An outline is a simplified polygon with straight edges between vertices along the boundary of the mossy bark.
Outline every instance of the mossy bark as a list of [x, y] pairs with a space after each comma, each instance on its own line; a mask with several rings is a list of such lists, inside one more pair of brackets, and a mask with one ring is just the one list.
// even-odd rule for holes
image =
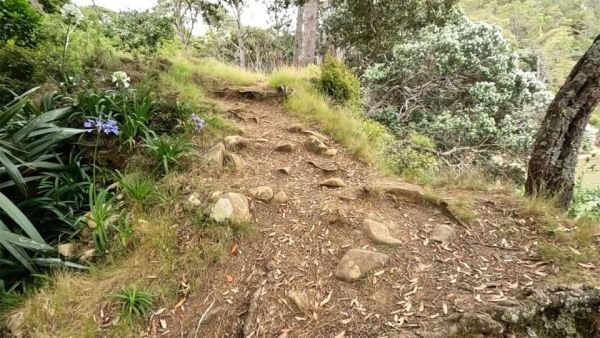
[[568, 208], [573, 195], [575, 180], [575, 168], [577, 164], [578, 152], [581, 145], [585, 128], [592, 112], [600, 100], [600, 36], [598, 36], [584, 56], [579, 60], [552, 102], [542, 123], [536, 139], [529, 163], [526, 190], [528, 195], [558, 196], [558, 207]]

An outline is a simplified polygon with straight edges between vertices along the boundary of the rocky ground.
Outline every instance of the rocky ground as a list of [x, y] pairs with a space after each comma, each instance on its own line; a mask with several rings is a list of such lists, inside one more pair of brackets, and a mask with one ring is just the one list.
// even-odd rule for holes
[[[217, 170], [207, 177], [205, 172], [191, 172], [189, 176], [200, 177], [205, 185], [225, 187], [222, 191], [189, 195], [189, 203], [205, 206], [207, 216], [217, 221], [252, 222], [258, 230], [257, 234], [232, 246], [224, 259], [199, 281], [186, 299], [161, 317], [168, 325], [157, 333], [172, 337], [384, 337], [446, 336], [452, 320], [459, 314], [477, 312], [491, 304], [498, 305], [512, 304], [520, 294], [544, 285], [547, 278], [557, 272], [554, 266], [540, 260], [533, 249], [540, 235], [535, 225], [520, 214], [516, 205], [500, 193], [446, 192], [443, 198], [469, 201], [469, 207], [476, 216], [475, 220], [459, 224], [443, 210], [428, 202], [430, 194], [419, 187], [381, 176], [372, 167], [357, 160], [343, 147], [320, 133], [317, 126], [299, 125], [300, 121], [283, 112], [279, 104], [269, 101], [223, 99], [221, 103], [243, 130], [243, 135], [226, 137], [223, 142], [206, 149], [206, 158]], [[490, 336], [501, 329], [491, 327]]]

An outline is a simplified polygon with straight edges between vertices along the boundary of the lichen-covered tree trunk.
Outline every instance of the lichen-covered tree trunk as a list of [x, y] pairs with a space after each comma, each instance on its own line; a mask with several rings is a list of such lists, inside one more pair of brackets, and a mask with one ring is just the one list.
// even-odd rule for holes
[[302, 45], [302, 57], [300, 61], [302, 66], [315, 63], [316, 51], [316, 46], [318, 35], [318, 22], [319, 0], [309, 0], [305, 3], [304, 8], [303, 19], [304, 23]]
[[298, 5], [296, 22], [295, 41], [293, 59], [294, 65], [299, 66], [301, 61], [302, 54], [303, 34], [303, 18], [304, 8], [302, 5]]
[[598, 36], [585, 54], [577, 63], [549, 107], [537, 136], [528, 166], [528, 176], [526, 184], [526, 193], [529, 195], [558, 196], [558, 207], [567, 208], [572, 200], [575, 181], [575, 168], [585, 128], [593, 111], [600, 99], [600, 36]]

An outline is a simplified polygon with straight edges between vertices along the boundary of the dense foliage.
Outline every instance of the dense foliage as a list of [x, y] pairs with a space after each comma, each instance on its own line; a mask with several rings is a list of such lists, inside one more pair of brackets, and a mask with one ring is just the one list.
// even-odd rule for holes
[[327, 19], [327, 29], [337, 47], [345, 48], [349, 53], [353, 63], [363, 65], [375, 61], [382, 61], [389, 53], [391, 49], [402, 36], [432, 24], [437, 25], [443, 25], [448, 19], [453, 17], [455, 0], [436, 0], [384, 1], [371, 0], [367, 1], [361, 0], [337, 0], [331, 2], [333, 10], [331, 14]]
[[408, 127], [432, 138], [441, 150], [467, 146], [473, 147], [502, 149], [518, 152], [526, 152], [535, 133], [537, 123], [547, 104], [550, 96], [543, 83], [537, 80], [533, 74], [521, 70], [518, 66], [518, 59], [498, 28], [482, 23], [475, 23], [464, 17], [442, 28], [432, 26], [419, 32], [412, 39], [396, 44], [388, 61], [369, 68], [365, 73], [365, 78], [370, 116], [402, 134]]
[[163, 15], [155, 11], [127, 11], [119, 14], [113, 26], [120, 41], [119, 45], [131, 51], [142, 51], [146, 50], [153, 55], [161, 45], [173, 39], [175, 35], [175, 31], [172, 18]]
[[42, 17], [32, 8], [27, 0], [4, 0], [0, 2], [0, 28], [0, 46], [10, 41], [15, 44], [21, 46], [34, 46], [37, 40], [37, 31]]
[[324, 93], [338, 103], [350, 103], [357, 104], [360, 100], [360, 85], [358, 79], [348, 69], [343, 62], [328, 54], [325, 58], [321, 66], [321, 73], [319, 81], [319, 86]]
[[600, 3], [596, 0], [535, 0], [501, 1], [463, 0], [459, 3], [472, 18], [502, 27], [504, 36], [510, 41], [516, 44], [526, 67], [537, 74], [539, 78], [548, 82], [550, 88], [555, 91], [559, 88], [577, 60], [581, 57], [592, 41], [600, 31]]

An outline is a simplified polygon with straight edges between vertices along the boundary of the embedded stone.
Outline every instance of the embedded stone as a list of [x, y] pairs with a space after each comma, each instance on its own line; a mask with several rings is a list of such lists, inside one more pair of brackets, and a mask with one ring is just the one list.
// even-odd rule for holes
[[453, 241], [456, 236], [456, 231], [450, 226], [446, 224], [439, 224], [435, 225], [430, 235], [430, 239], [442, 243], [449, 243]]
[[422, 187], [404, 182], [397, 179], [378, 179], [367, 183], [367, 184], [364, 188], [367, 192], [375, 194], [390, 194], [412, 202], [417, 202], [422, 200], [425, 193], [424, 189]]
[[303, 127], [299, 124], [295, 124], [291, 126], [287, 129], [289, 132], [296, 133], [301, 132], [303, 131]]
[[229, 166], [232, 170], [237, 171], [239, 171], [243, 169], [246, 165], [246, 163], [242, 157], [236, 154], [232, 153], [228, 153], [225, 158], [225, 162], [227, 166]]
[[57, 250], [60, 255], [66, 258], [71, 258], [75, 256], [74, 252], [75, 247], [73, 243], [63, 243], [65, 244], [60, 244], [57, 246]]
[[385, 224], [374, 221], [369, 219], [365, 219], [363, 223], [363, 228], [368, 237], [375, 242], [380, 244], [397, 245], [403, 244], [399, 239], [393, 238], [390, 234], [389, 228]]
[[224, 138], [224, 141], [226, 149], [234, 151], [243, 148], [247, 147], [249, 143], [249, 140], [245, 138], [238, 135], [231, 135], [233, 136], [228, 136]]
[[276, 151], [283, 152], [291, 153], [294, 149], [294, 148], [293, 144], [289, 143], [284, 143], [277, 145], [275, 148]]
[[336, 269], [335, 276], [342, 281], [353, 282], [362, 278], [368, 273], [375, 269], [384, 267], [389, 259], [388, 255], [381, 253], [367, 250], [357, 249], [351, 249], [343, 256]]
[[332, 188], [336, 188], [345, 187], [346, 185], [342, 179], [340, 178], [331, 178], [323, 181], [318, 185], [323, 186], [324, 186]]
[[332, 157], [336, 156], [338, 151], [336, 151], [338, 150], [334, 148], [330, 148], [325, 151], [324, 156], [331, 157]]
[[322, 143], [328, 142], [329, 138], [317, 132], [309, 130], [303, 130], [302, 132], [307, 135], [313, 136], [320, 140]]
[[305, 144], [306, 149], [316, 154], [321, 154], [325, 153], [328, 149], [328, 148], [320, 139], [316, 137], [311, 135], [305, 143], [304, 146]]
[[211, 210], [210, 218], [218, 222], [232, 221], [239, 222], [249, 221], [251, 217], [247, 198], [245, 196], [238, 193], [226, 193], [219, 198]]
[[222, 170], [226, 149], [223, 143], [219, 143], [214, 146], [208, 150], [207, 155], [206, 153], [205, 158], [208, 164]]
[[279, 191], [278, 193], [274, 195], [272, 202], [274, 204], [286, 204], [288, 201], [288, 197], [286, 193], [282, 191]]
[[269, 202], [274, 197], [274, 193], [272, 188], [267, 186], [261, 186], [263, 187], [258, 187], [250, 189], [249, 193], [253, 198], [267, 202]]

